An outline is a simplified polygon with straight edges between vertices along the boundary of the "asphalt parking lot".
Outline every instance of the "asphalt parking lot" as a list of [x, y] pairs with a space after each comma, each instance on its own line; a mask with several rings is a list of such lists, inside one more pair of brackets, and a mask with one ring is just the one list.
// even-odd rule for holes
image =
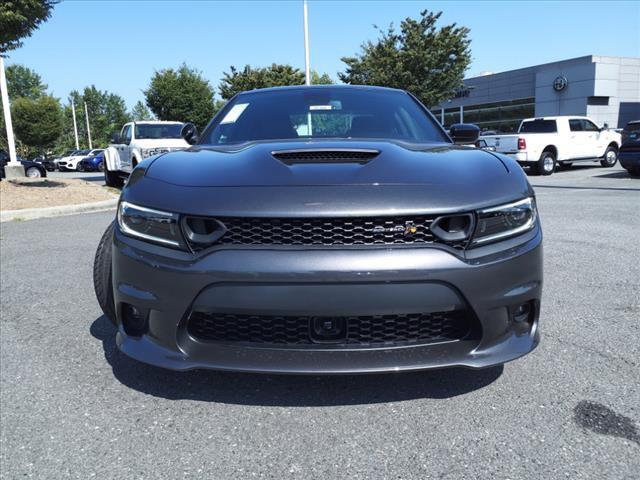
[[108, 212], [2, 224], [0, 229], [1, 281], [0, 368], [1, 478], [421, 478], [502, 478], [638, 479], [640, 466], [640, 268], [638, 241], [640, 233], [640, 179], [632, 179], [620, 168], [581, 167], [544, 177], [529, 177], [536, 190], [545, 236], [545, 283], [541, 320], [542, 342], [535, 352], [503, 367], [477, 371], [460, 369], [404, 374], [340, 377], [270, 376], [199, 371], [178, 374], [137, 363], [116, 351], [113, 328], [102, 316], [93, 293], [91, 270], [95, 246], [114, 213]]
[[47, 178], [75, 178], [84, 180], [93, 183], [104, 184], [104, 174], [101, 172], [85, 172], [67, 171], [63, 172], [59, 171], [54, 171], [52, 172], [47, 172]]

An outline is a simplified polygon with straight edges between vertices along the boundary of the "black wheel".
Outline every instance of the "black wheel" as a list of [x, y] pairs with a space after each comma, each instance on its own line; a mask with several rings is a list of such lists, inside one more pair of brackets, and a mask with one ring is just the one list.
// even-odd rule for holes
[[84, 171], [84, 167], [83, 167], [82, 163], [78, 163], [76, 167], [76, 169], [78, 172], [82, 172]]
[[616, 148], [609, 146], [605, 152], [603, 159], [600, 162], [601, 165], [606, 168], [611, 168], [617, 163], [618, 159], [618, 153]]
[[555, 154], [550, 151], [544, 151], [541, 156], [540, 160], [536, 163], [536, 171], [539, 175], [543, 175], [547, 176], [552, 174], [556, 168], [556, 163]]
[[634, 177], [640, 177], [640, 167], [636, 167], [632, 168], [628, 168], [627, 170], [629, 174], [630, 175]]
[[98, 165], [98, 171], [103, 172], [104, 170], [104, 162], [100, 162]]
[[30, 167], [26, 169], [25, 173], [26, 177], [33, 178], [37, 178], [42, 177], [42, 173], [40, 171], [37, 167]]
[[99, 243], [94, 259], [93, 274], [94, 289], [99, 304], [106, 317], [115, 324], [116, 322], [115, 306], [113, 294], [111, 261], [112, 257], [112, 242], [114, 231], [115, 222], [112, 222], [104, 233]]
[[111, 187], [120, 188], [125, 184], [121, 176], [116, 172], [112, 172], [108, 170], [108, 166], [104, 165], [104, 172], [105, 184]]

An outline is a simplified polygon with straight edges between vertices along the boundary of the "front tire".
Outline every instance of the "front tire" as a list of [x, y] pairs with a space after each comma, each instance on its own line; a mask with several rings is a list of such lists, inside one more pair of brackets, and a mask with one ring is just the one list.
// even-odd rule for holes
[[37, 178], [42, 177], [42, 175], [39, 169], [35, 167], [29, 167], [25, 172], [26, 177], [31, 178]]
[[80, 163], [78, 163], [76, 167], [76, 171], [79, 172], [83, 172], [84, 170], [84, 168], [82, 164]]
[[555, 171], [556, 167], [556, 161], [555, 154], [550, 151], [544, 151], [542, 154], [540, 159], [537, 163], [536, 168], [536, 172], [540, 175], [546, 176], [550, 175]]
[[106, 164], [104, 167], [104, 172], [105, 184], [110, 187], [119, 188], [123, 187], [124, 183], [123, 179], [119, 176], [118, 172], [112, 172], [108, 170], [108, 166]]
[[111, 263], [112, 257], [112, 244], [115, 226], [115, 222], [112, 222], [104, 233], [98, 245], [94, 259], [93, 274], [93, 280], [96, 297], [101, 308], [105, 316], [116, 325], [115, 303], [113, 294], [112, 275], [112, 267]]
[[618, 159], [618, 153], [616, 148], [609, 146], [605, 152], [604, 156], [600, 163], [602, 167], [609, 168], [613, 167], [617, 163]]

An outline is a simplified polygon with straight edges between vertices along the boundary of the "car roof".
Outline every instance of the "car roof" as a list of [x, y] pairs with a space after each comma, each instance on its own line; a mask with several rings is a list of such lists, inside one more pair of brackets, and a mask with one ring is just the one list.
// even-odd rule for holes
[[238, 94], [241, 95], [247, 93], [266, 92], [264, 93], [294, 90], [309, 90], [332, 89], [357, 90], [391, 91], [407, 93], [403, 90], [388, 87], [365, 85], [328, 84], [323, 85], [297, 85], [273, 87], [263, 88], [244, 91]]

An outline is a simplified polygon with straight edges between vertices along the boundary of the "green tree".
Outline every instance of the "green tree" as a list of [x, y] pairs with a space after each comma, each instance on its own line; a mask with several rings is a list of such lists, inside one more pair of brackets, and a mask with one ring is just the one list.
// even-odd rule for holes
[[434, 13], [424, 10], [419, 19], [406, 18], [401, 24], [398, 33], [391, 24], [386, 31], [379, 30], [381, 37], [375, 42], [368, 41], [361, 46], [361, 51], [357, 56], [341, 58], [347, 66], [346, 71], [339, 74], [339, 78], [345, 83], [387, 86], [410, 91], [428, 107], [434, 106], [454, 95], [455, 90], [462, 85], [464, 74], [471, 60], [469, 29], [452, 24], [440, 27], [436, 26], [442, 12]]
[[147, 105], [156, 117], [161, 120], [172, 120], [188, 122], [193, 122], [200, 130], [207, 124], [215, 113], [214, 98], [214, 92], [209, 82], [202, 76], [201, 72], [182, 64], [177, 70], [167, 69], [156, 71], [147, 90], [144, 91]]
[[224, 72], [222, 80], [219, 85], [219, 92], [221, 97], [226, 100], [243, 91], [271, 87], [304, 84], [305, 80], [304, 73], [298, 69], [288, 65], [281, 65], [273, 63], [270, 67], [256, 68], [246, 65], [242, 70], [238, 70], [233, 66], [230, 67], [230, 72]]
[[136, 121], [153, 120], [154, 117], [144, 103], [139, 100], [134, 106], [129, 115], [132, 121]]
[[59, 0], [3, 0], [0, 4], [0, 55], [5, 55], [8, 51], [16, 49], [22, 45], [21, 39], [29, 36], [45, 21], [51, 16], [53, 7]]
[[311, 84], [314, 85], [321, 85], [332, 84], [334, 83], [330, 76], [329, 75], [325, 73], [321, 75], [321, 74], [312, 69], [311, 74]]
[[47, 148], [52, 146], [60, 136], [62, 132], [62, 113], [59, 100], [51, 96], [43, 96], [37, 99], [23, 98], [18, 98], [13, 102], [11, 110], [15, 133], [18, 139], [33, 150], [29, 153], [41, 152]]
[[34, 71], [24, 66], [17, 64], [6, 67], [6, 75], [9, 98], [13, 100], [22, 97], [36, 99], [46, 95], [47, 85], [43, 83], [41, 77]]
[[79, 141], [80, 147], [88, 148], [88, 141], [84, 105], [86, 101], [89, 116], [92, 144], [94, 148], [106, 146], [109, 142], [112, 133], [121, 129], [123, 124], [130, 120], [124, 99], [118, 95], [106, 91], [102, 91], [93, 86], [83, 88], [82, 92], [74, 90], [69, 94], [68, 103], [64, 108], [63, 117], [63, 133], [54, 147], [58, 151], [75, 148], [71, 99], [74, 102]]

